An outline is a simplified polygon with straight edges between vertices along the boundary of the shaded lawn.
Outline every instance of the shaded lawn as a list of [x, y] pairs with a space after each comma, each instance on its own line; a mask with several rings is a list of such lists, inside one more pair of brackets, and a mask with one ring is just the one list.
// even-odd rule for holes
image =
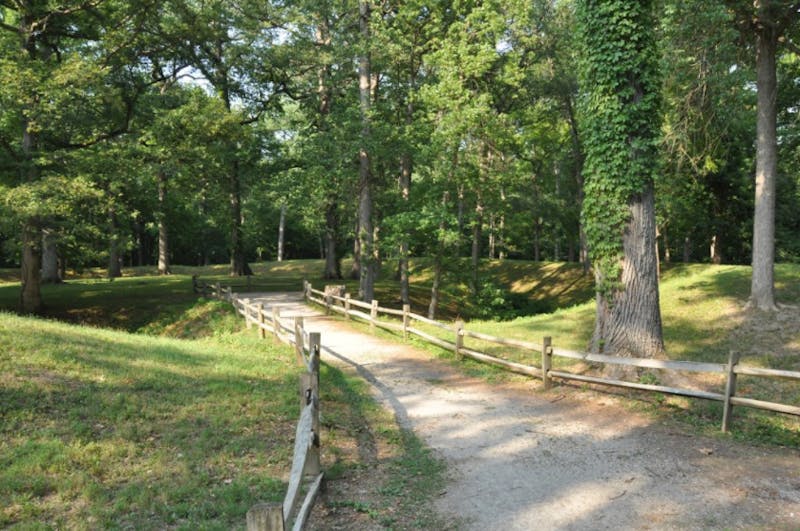
[[0, 526], [41, 524], [50, 527], [132, 527], [150, 529], [169, 527], [228, 529], [242, 524], [245, 511], [257, 500], [282, 500], [284, 485], [281, 479], [291, 459], [291, 440], [298, 410], [296, 391], [297, 369], [290, 351], [244, 336], [226, 336], [214, 341], [176, 341], [90, 329], [0, 314]]

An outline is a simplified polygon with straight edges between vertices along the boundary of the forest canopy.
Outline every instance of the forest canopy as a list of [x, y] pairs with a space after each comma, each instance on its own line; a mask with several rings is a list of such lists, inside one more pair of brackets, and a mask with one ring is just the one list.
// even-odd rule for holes
[[[41, 302], [34, 283], [59, 281], [66, 270], [104, 265], [113, 278], [123, 265], [155, 265], [166, 274], [172, 264], [231, 263], [231, 274], [246, 275], [253, 260], [325, 257], [327, 277], [356, 274], [367, 291], [375, 274], [408, 276], [408, 256], [428, 256], [442, 269], [459, 257], [469, 258], [471, 290], [477, 295], [487, 282], [478, 277], [478, 260], [511, 258], [592, 263], [581, 211], [589, 192], [591, 211], [603, 211], [603, 183], [585, 187], [587, 143], [582, 104], [598, 79], [579, 77], [583, 59], [577, 19], [582, 3], [563, 0], [434, 2], [183, 0], [129, 2], [121, 0], [0, 1], [0, 266], [22, 268], [22, 310], [36, 311]], [[798, 121], [800, 62], [793, 39], [797, 33], [797, 6], [791, 2], [660, 0], [652, 6], [653, 67], [658, 79], [650, 123], [657, 124], [653, 176], [658, 260], [751, 264], [758, 165], [756, 136], [760, 66], [767, 44], [774, 43], [775, 81], [774, 235], [770, 241], [777, 261], [800, 261], [800, 125]], [[355, 271], [341, 271], [344, 256], [353, 256]], [[610, 41], [603, 49], [612, 59], [618, 51]]]

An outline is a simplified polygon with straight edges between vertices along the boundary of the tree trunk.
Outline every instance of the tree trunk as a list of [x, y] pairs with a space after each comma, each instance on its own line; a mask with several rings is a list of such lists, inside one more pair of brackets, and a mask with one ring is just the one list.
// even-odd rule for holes
[[170, 275], [169, 242], [168, 228], [166, 218], [167, 174], [161, 167], [158, 172], [158, 211], [157, 215], [158, 219], [158, 271], [159, 275]]
[[338, 248], [339, 218], [337, 211], [337, 205], [334, 197], [328, 197], [327, 204], [325, 210], [324, 253], [325, 260], [324, 279], [342, 279]]
[[372, 212], [373, 206], [371, 165], [368, 147], [371, 134], [370, 128], [371, 88], [371, 63], [368, 45], [370, 36], [369, 27], [370, 7], [368, 2], [362, 0], [359, 4], [359, 26], [362, 39], [363, 49], [359, 56], [358, 63], [360, 111], [362, 120], [361, 143], [359, 151], [359, 207], [358, 211], [359, 227], [357, 235], [359, 240], [360, 266], [360, 277], [359, 290], [362, 300], [371, 301], [374, 297], [374, 286], [376, 271]]
[[479, 272], [480, 246], [482, 234], [483, 212], [483, 206], [479, 201], [476, 207], [476, 214], [472, 234], [471, 269], [471, 289], [472, 295], [477, 295], [479, 290]]
[[42, 271], [41, 282], [47, 284], [61, 283], [63, 279], [60, 275], [58, 264], [57, 237], [55, 233], [50, 229], [42, 229]]
[[[442, 273], [442, 263], [445, 250], [445, 243], [444, 232], [446, 228], [444, 218], [442, 218], [439, 224], [439, 232], [441, 236], [438, 242], [434, 263], [434, 276], [431, 291], [431, 295], [428, 310], [428, 319], [434, 319], [438, 309], [440, 289], [440, 285]], [[442, 211], [446, 210], [449, 197], [449, 193], [444, 191], [442, 201]]]
[[284, 245], [285, 233], [286, 211], [287, 207], [285, 203], [281, 205], [279, 221], [278, 241], [277, 256], [277, 261], [282, 263], [284, 256]]
[[[399, 263], [401, 301], [404, 305], [409, 303], [409, 266], [408, 262], [409, 248], [409, 244], [406, 235], [404, 234], [401, 241], [399, 250], [400, 254]], [[410, 192], [412, 165], [412, 161], [410, 153], [404, 153], [401, 159], [401, 168], [399, 182], [400, 193], [405, 208], [408, 208], [408, 203]], [[409, 102], [407, 113], [407, 124], [409, 124], [410, 114], [414, 111]]]
[[360, 280], [361, 276], [361, 241], [359, 236], [360, 225], [357, 218], [355, 228], [355, 237], [353, 243], [353, 260], [350, 272], [350, 278], [354, 280]]
[[109, 210], [109, 252], [107, 276], [110, 279], [118, 278], [122, 276], [121, 271], [120, 238], [115, 207], [111, 206]]
[[495, 258], [496, 246], [496, 232], [495, 215], [490, 213], [489, 220], [489, 227], [488, 244], [489, 248], [488, 257], [491, 261]]
[[252, 271], [246, 260], [244, 247], [242, 221], [241, 200], [241, 182], [238, 162], [234, 160], [229, 179], [229, 198], [231, 230], [230, 252], [231, 266], [231, 276], [240, 276], [251, 275]]
[[778, 32], [769, 25], [765, 24], [757, 33], [756, 67], [757, 71], [757, 139], [755, 205], [753, 236], [752, 271], [750, 305], [756, 309], [768, 311], [777, 309], [774, 298], [774, 249], [775, 227], [775, 200], [777, 161], [776, 103], [777, 91], [776, 55]]
[[40, 275], [41, 261], [40, 249], [41, 233], [35, 223], [29, 222], [23, 227], [22, 234], [21, 284], [19, 307], [20, 314], [33, 314], [41, 312], [43, 305], [41, 294], [41, 279]]
[[683, 264], [689, 264], [691, 257], [691, 240], [689, 236], [685, 236], [683, 244]]
[[534, 226], [534, 261], [538, 263], [541, 259], [541, 249], [540, 245], [541, 235], [541, 219], [535, 219]]
[[440, 291], [440, 285], [442, 273], [442, 253], [438, 252], [435, 258], [434, 265], [434, 275], [431, 289], [431, 293], [427, 316], [430, 319], [435, 319], [438, 308]]
[[[596, 352], [607, 352], [622, 356], [651, 358], [663, 354], [664, 349], [661, 320], [656, 258], [653, 251], [655, 247], [655, 214], [653, 189], [650, 183], [641, 195], [632, 199], [629, 205], [631, 216], [623, 235], [623, 253], [621, 284], [625, 287], [613, 291], [610, 299], [598, 292], [595, 330], [593, 335], [591, 349]], [[599, 284], [604, 279], [597, 278]]]

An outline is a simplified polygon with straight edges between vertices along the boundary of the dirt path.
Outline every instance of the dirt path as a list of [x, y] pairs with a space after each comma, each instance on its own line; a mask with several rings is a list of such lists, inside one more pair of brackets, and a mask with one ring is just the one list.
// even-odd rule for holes
[[398, 422], [414, 431], [448, 463], [452, 478], [445, 493], [436, 502], [436, 510], [470, 530], [591, 529], [722, 529], [739, 528], [800, 529], [800, 452], [747, 446], [727, 439], [710, 439], [674, 431], [616, 405], [612, 396], [555, 389], [546, 393], [537, 390], [540, 383], [491, 385], [465, 376], [446, 363], [431, 358], [429, 354], [397, 342], [384, 341], [358, 331], [340, 321], [303, 306], [298, 295], [289, 294], [249, 295], [268, 306], [280, 305], [282, 318], [305, 314], [307, 330], [322, 332], [323, 361], [353, 368], [373, 385], [377, 399], [395, 412]]

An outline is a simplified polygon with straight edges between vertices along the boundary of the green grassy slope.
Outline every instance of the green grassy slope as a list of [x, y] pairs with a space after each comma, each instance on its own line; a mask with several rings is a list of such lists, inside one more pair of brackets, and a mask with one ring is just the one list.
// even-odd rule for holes
[[127, 334], [0, 314], [0, 512], [0, 526], [36, 523], [59, 528], [88, 527], [164, 528], [172, 526], [226, 528], [239, 524], [253, 500], [276, 500], [282, 498], [282, 474], [290, 457], [291, 425], [297, 413], [296, 382], [297, 370], [290, 352], [243, 336], [226, 336], [217, 341], [182, 341]]
[[[189, 276], [123, 278], [112, 283], [88, 279], [46, 288], [50, 314], [94, 325], [90, 327], [0, 313], [0, 528], [43, 528], [228, 529], [244, 527], [246, 510], [257, 501], [282, 500], [292, 456], [294, 432], [299, 413], [298, 369], [292, 349], [249, 331], [227, 303], [202, 300], [191, 294]], [[323, 466], [329, 481], [373, 481], [368, 518], [390, 527], [398, 522], [419, 522], [421, 526], [436, 526], [427, 499], [441, 485], [443, 468], [413, 436], [400, 429], [392, 415], [373, 402], [367, 384], [324, 363], [321, 369]], [[337, 511], [345, 519], [349, 512], [362, 519], [359, 503]], [[138, 333], [99, 328], [103, 324]], [[2, 294], [19, 289], [12, 285], [0, 289]], [[380, 469], [382, 479], [370, 479]]]

